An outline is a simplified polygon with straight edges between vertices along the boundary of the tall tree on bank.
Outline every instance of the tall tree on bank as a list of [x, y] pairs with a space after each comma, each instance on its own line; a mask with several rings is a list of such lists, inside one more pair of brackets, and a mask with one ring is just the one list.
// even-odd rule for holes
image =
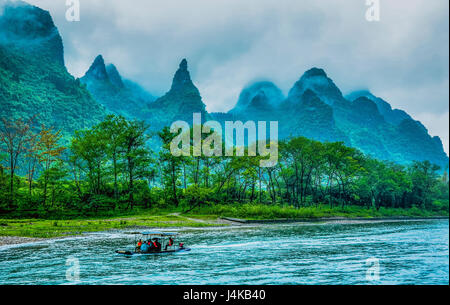
[[135, 187], [134, 183], [136, 179], [144, 178], [148, 178], [150, 170], [149, 167], [151, 160], [148, 148], [146, 146], [149, 136], [145, 133], [149, 127], [147, 124], [142, 121], [127, 121], [123, 135], [123, 145], [126, 162], [126, 167], [128, 174], [128, 189], [129, 199], [128, 197], [129, 207], [133, 208]]
[[163, 171], [164, 175], [168, 177], [167, 183], [171, 189], [173, 203], [178, 206], [179, 202], [177, 194], [177, 183], [179, 168], [182, 162], [182, 158], [173, 156], [170, 150], [170, 144], [173, 139], [177, 136], [169, 131], [171, 130], [167, 127], [164, 127], [162, 131], [158, 133], [159, 138], [162, 143], [162, 148], [159, 154], [159, 160], [164, 163]]
[[1, 118], [0, 123], [0, 145], [0, 149], [6, 153], [8, 157], [8, 162], [10, 173], [10, 183], [9, 187], [10, 197], [10, 208], [13, 207], [15, 199], [14, 182], [15, 173], [18, 166], [21, 155], [27, 151], [27, 143], [30, 139], [31, 133], [31, 127], [33, 122], [33, 118], [26, 121], [21, 119], [15, 120], [9, 120], [5, 118]]
[[106, 141], [106, 145], [107, 153], [108, 157], [112, 160], [114, 181], [114, 197], [117, 201], [119, 192], [118, 189], [118, 183], [119, 161], [121, 157], [125, 152], [124, 150], [125, 133], [127, 126], [127, 122], [125, 118], [121, 116], [108, 115], [105, 120], [98, 125], [98, 129], [101, 135], [103, 135]]
[[74, 173], [79, 172], [81, 177], [75, 177], [76, 180], [83, 179], [83, 176], [87, 176], [88, 183], [91, 194], [99, 195], [102, 190], [102, 178], [104, 174], [104, 166], [107, 162], [106, 145], [103, 135], [95, 127], [88, 130], [77, 131], [72, 139], [70, 149], [72, 153], [71, 162], [79, 170], [78, 172], [75, 168]]
[[44, 186], [43, 195], [43, 206], [46, 207], [48, 185], [51, 173], [52, 167], [54, 163], [61, 160], [61, 156], [66, 148], [60, 145], [61, 136], [59, 131], [53, 131], [53, 128], [47, 128], [43, 125], [41, 131], [39, 134], [38, 151], [39, 149], [38, 159], [43, 169], [43, 182]]

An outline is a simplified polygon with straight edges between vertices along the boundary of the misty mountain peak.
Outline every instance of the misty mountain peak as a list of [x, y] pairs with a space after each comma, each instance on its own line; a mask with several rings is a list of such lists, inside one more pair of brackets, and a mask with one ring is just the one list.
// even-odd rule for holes
[[84, 77], [92, 78], [98, 80], [104, 80], [108, 79], [108, 75], [106, 69], [105, 63], [102, 55], [98, 55], [86, 73]]
[[195, 88], [194, 84], [192, 82], [188, 68], [187, 60], [183, 59], [179, 64], [179, 68], [176, 72], [174, 76], [171, 88], [171, 91], [175, 91], [189, 89]]
[[334, 83], [327, 75], [323, 69], [317, 68], [312, 68], [304, 73], [301, 78], [297, 81], [289, 92], [288, 96], [290, 100], [294, 103], [300, 101], [303, 94], [308, 89], [312, 91], [324, 102], [329, 105], [341, 104], [345, 102], [341, 92], [337, 86]]
[[327, 75], [323, 69], [314, 67], [304, 73], [304, 77], [323, 77], [327, 78]]
[[4, 44], [17, 47], [28, 52], [32, 52], [34, 55], [49, 58], [58, 62], [59, 64], [64, 65], [63, 45], [62, 40], [49, 12], [40, 8], [28, 4], [22, 1], [0, 1], [0, 45]]
[[[245, 111], [247, 107], [251, 104], [255, 97], [258, 97], [258, 100], [264, 99], [268, 105], [270, 105], [277, 108], [284, 99], [284, 96], [280, 89], [276, 85], [269, 81], [260, 81], [253, 83], [244, 88], [240, 94], [238, 101], [236, 105], [230, 112], [235, 113]], [[255, 104], [252, 105], [255, 106]]]
[[247, 111], [273, 111], [273, 108], [265, 92], [263, 91], [259, 91], [252, 99], [246, 110]]
[[179, 67], [174, 76], [171, 88], [166, 94], [159, 98], [149, 105], [150, 116], [149, 119], [153, 125], [161, 129], [165, 126], [169, 126], [173, 121], [180, 120], [188, 121], [192, 120], [192, 113], [199, 112], [202, 114], [202, 119], [207, 120], [211, 117], [207, 112], [205, 104], [203, 102], [199, 91], [193, 83], [188, 70], [187, 60], [183, 59], [179, 65]]
[[184, 57], [180, 63], [179, 67], [182, 71], [183, 70], [187, 71], [187, 66], [188, 68], [187, 61]]

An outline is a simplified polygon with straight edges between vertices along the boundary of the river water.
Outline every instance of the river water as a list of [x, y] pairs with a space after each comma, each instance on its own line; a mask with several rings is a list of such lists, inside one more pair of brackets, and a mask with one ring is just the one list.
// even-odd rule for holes
[[119, 231], [88, 234], [80, 237], [40, 242], [25, 245], [0, 247], [0, 284], [292, 284], [449, 284], [449, 220], [427, 220], [423, 221], [358, 222], [336, 222], [303, 224], [265, 225], [200, 229], [181, 229], [179, 239], [192, 249], [191, 252], [128, 257], [115, 254], [114, 250], [130, 248], [134, 238]]

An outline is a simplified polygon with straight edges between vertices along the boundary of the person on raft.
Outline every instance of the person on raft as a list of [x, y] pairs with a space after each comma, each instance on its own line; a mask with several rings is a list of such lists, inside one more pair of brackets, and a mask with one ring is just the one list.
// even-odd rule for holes
[[169, 240], [165, 247], [165, 249], [166, 251], [169, 246], [173, 246], [174, 241], [173, 241], [172, 237], [169, 237]]
[[144, 244], [143, 242], [140, 248], [140, 251], [144, 253], [149, 252], [149, 247], [148, 243], [144, 242]]
[[140, 252], [141, 250], [141, 248], [142, 244], [143, 244], [141, 239], [139, 239], [138, 243], [137, 241], [136, 252]]
[[154, 238], [152, 242], [151, 250], [157, 252], [161, 251], [161, 245], [159, 241], [158, 242], [158, 238]]

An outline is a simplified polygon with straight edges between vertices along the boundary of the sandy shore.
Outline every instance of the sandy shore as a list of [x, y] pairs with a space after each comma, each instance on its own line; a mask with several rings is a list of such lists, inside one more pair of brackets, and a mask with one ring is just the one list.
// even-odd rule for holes
[[27, 237], [9, 236], [0, 236], [0, 246], [9, 245], [20, 244], [33, 242], [45, 240], [47, 239], [41, 238], [31, 238]]

